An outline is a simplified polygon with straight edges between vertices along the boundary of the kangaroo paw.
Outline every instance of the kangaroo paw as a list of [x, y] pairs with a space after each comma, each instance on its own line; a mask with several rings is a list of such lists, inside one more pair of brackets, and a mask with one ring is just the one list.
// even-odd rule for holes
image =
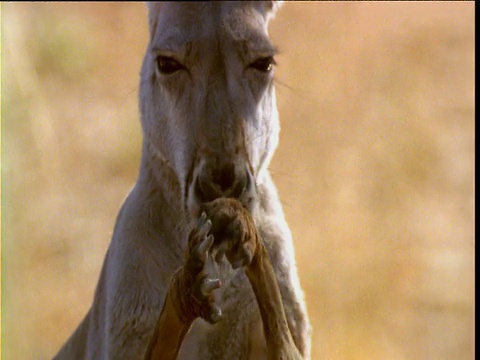
[[237, 200], [226, 198], [219, 198], [212, 202], [203, 205], [204, 212], [207, 214], [212, 223], [212, 227], [211, 231], [215, 237], [215, 242], [214, 247], [218, 248], [217, 253], [216, 260], [225, 255], [233, 268], [237, 268], [249, 265], [258, 246], [258, 239], [254, 221], [246, 208]]
[[215, 271], [211, 270], [215, 268], [210, 250], [214, 242], [213, 234], [209, 234], [212, 224], [205, 213], [202, 213], [195, 226], [190, 232], [185, 264], [176, 275], [178, 281], [177, 294], [178, 302], [180, 305], [180, 313], [186, 318], [192, 318], [201, 317], [212, 324], [219, 321], [222, 315], [221, 309], [216, 305], [214, 300], [213, 291], [222, 285]]

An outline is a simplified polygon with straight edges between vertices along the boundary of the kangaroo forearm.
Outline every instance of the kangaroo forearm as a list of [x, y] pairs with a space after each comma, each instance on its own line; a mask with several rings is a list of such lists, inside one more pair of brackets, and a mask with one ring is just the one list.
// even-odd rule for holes
[[267, 346], [269, 359], [278, 359], [282, 358], [282, 354], [286, 354], [291, 346], [286, 346], [294, 344], [290, 333], [283, 306], [281, 295], [278, 286], [277, 279], [270, 261], [270, 259], [263, 243], [259, 242], [257, 251], [250, 264], [246, 269], [246, 273], [256, 297], [262, 319]]
[[192, 324], [196, 317], [192, 315], [184, 305], [183, 296], [185, 295], [183, 290], [184, 286], [184, 278], [183, 269], [179, 269], [173, 276], [166, 296], [165, 301], [152, 338], [148, 347], [145, 360], [176, 360], [182, 343]]
[[145, 358], [147, 360], [174, 360], [176, 359], [182, 343], [194, 320], [187, 320], [187, 323], [179, 317], [172, 297], [168, 293], [158, 321], [156, 326], [155, 331], [147, 351]]

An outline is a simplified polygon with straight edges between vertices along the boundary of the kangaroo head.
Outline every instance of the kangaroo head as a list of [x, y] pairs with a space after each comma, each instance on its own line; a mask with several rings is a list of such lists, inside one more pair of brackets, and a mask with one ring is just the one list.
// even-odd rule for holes
[[238, 198], [252, 210], [256, 199], [257, 185], [261, 180], [277, 145], [279, 128], [273, 81], [275, 49], [268, 36], [267, 28], [268, 22], [276, 7], [273, 1], [240, 1], [238, 2], [156, 3], [149, 4], [150, 39], [142, 67], [140, 93], [140, 103], [144, 140], [175, 173], [182, 192], [183, 204], [192, 214], [198, 214], [200, 205], [220, 197]]

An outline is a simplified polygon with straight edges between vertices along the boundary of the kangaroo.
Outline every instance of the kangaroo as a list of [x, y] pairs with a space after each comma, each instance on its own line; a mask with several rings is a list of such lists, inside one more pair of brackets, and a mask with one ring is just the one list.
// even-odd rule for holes
[[[275, 48], [269, 39], [267, 26], [278, 5], [273, 1], [244, 1], [238, 2], [148, 3], [150, 37], [141, 71], [139, 102], [143, 140], [138, 179], [121, 207], [90, 309], [81, 323], [54, 359], [142, 359], [152, 339], [174, 272], [184, 264], [189, 234], [193, 231], [198, 234], [204, 231], [204, 224], [199, 224], [203, 205], [219, 198], [233, 198], [241, 202], [251, 215], [271, 261], [281, 295], [289, 330], [300, 353], [305, 359], [310, 357], [310, 325], [297, 273], [292, 239], [268, 166], [278, 142], [279, 126], [274, 87]], [[213, 292], [215, 306], [221, 311], [221, 320], [213, 325], [201, 318], [194, 321], [179, 349], [178, 359], [267, 359], [267, 350], [260, 311], [245, 269], [245, 258], [240, 256], [218, 261], [218, 276], [222, 286]]]
[[[222, 286], [217, 273], [208, 273], [214, 258], [221, 257], [220, 252], [216, 251], [220, 246], [232, 265], [243, 262], [246, 267], [246, 274], [252, 286], [261, 313], [269, 360], [298, 360], [302, 358], [292, 338], [287, 322], [276, 277], [267, 252], [250, 215], [243, 205], [234, 199], [220, 198], [203, 206], [204, 211], [199, 220], [199, 233], [195, 232], [196, 228], [190, 233], [185, 263], [173, 276], [156, 328], [145, 357], [149, 360], [175, 360], [184, 338], [195, 319], [200, 316], [212, 324], [218, 322], [221, 316], [221, 310], [216, 305], [212, 292]], [[217, 249], [213, 246], [215, 238]]]

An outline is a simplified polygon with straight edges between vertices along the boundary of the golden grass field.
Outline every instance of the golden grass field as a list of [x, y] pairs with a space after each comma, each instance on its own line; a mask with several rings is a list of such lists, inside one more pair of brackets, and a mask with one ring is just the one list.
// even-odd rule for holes
[[[299, 272], [313, 326], [313, 359], [420, 359], [473, 359], [474, 353], [474, 26], [474, 3], [384, 3], [286, 2], [270, 26], [271, 37], [278, 46], [277, 95], [282, 126], [280, 145], [271, 166], [294, 237]], [[2, 3], [2, 359], [50, 359], [88, 310], [120, 205], [136, 179], [141, 139], [137, 105], [138, 75], [147, 40], [146, 6], [140, 3]]]

